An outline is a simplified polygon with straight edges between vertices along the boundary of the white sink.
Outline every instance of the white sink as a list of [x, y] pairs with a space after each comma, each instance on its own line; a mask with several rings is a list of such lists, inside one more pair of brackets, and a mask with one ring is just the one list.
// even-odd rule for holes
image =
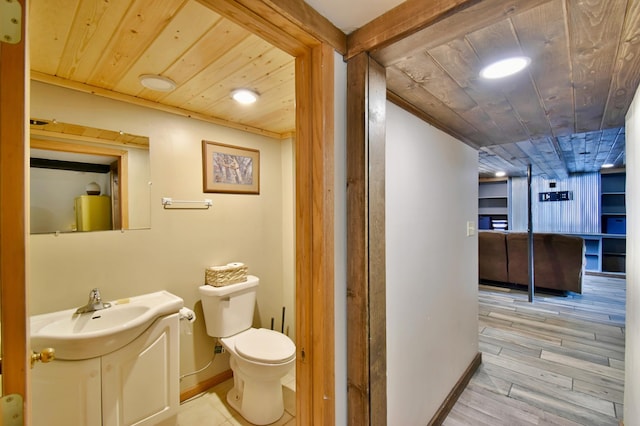
[[161, 291], [111, 302], [111, 307], [97, 311], [81, 314], [75, 314], [77, 308], [30, 317], [30, 341], [32, 350], [38, 352], [45, 348], [51, 347], [55, 349], [56, 359], [75, 360], [99, 357], [127, 345], [148, 328], [157, 318], [178, 312], [183, 306], [183, 299], [166, 291]]

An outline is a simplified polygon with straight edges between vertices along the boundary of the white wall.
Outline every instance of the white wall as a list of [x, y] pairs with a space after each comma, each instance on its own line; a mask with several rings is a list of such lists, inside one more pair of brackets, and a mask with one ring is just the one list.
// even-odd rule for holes
[[334, 233], [335, 243], [334, 252], [335, 282], [334, 306], [335, 316], [335, 410], [336, 418], [335, 425], [347, 425], [347, 283], [347, 267], [346, 263], [347, 255], [347, 228], [346, 159], [347, 155], [346, 144], [346, 120], [347, 66], [341, 55], [335, 53], [334, 58], [334, 104], [335, 108], [334, 113], [334, 170], [335, 200]]
[[[289, 211], [294, 190], [284, 191], [294, 183], [285, 181], [293, 166], [285, 160], [291, 157], [291, 141], [281, 141], [174, 115], [39, 83], [31, 83], [31, 116], [148, 136], [150, 140], [151, 170], [151, 230], [113, 231], [52, 235], [31, 235], [30, 240], [30, 313], [36, 314], [85, 305], [90, 288], [99, 287], [106, 301], [165, 289], [183, 298], [186, 306], [195, 310], [198, 317], [192, 335], [181, 335], [181, 373], [191, 372], [205, 365], [212, 358], [214, 339], [206, 335], [198, 287], [204, 282], [204, 267], [238, 261], [248, 264], [250, 273], [261, 278], [258, 299], [258, 325], [269, 327], [272, 316], [279, 330], [282, 307], [288, 304], [287, 321], [292, 326], [296, 320], [291, 299], [293, 283], [290, 271], [294, 265], [285, 265], [283, 249], [293, 238], [293, 213]], [[260, 195], [214, 194], [202, 192], [202, 139], [261, 150]], [[208, 210], [163, 210], [160, 197], [188, 200], [213, 199], [213, 206]], [[200, 374], [183, 380], [180, 386], [183, 390], [228, 368], [227, 354], [217, 357], [212, 367]]]
[[427, 424], [478, 352], [478, 271], [477, 236], [466, 237], [467, 220], [477, 224], [477, 151], [454, 139], [394, 105], [387, 102], [386, 165], [386, 237], [387, 371], [388, 425], [410, 425]]
[[629, 426], [640, 426], [640, 278], [640, 216], [639, 212], [640, 192], [640, 147], [640, 89], [636, 94], [626, 118], [626, 198], [627, 220], [626, 277], [627, 288], [626, 297], [626, 330], [624, 412], [624, 425]]

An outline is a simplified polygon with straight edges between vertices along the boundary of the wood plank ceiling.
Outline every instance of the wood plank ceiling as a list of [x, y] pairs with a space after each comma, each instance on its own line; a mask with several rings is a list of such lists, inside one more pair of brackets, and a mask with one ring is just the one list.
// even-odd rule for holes
[[[573, 173], [598, 171], [605, 162], [624, 168], [624, 117], [640, 80], [640, 0], [480, 0], [419, 31], [370, 53], [386, 70], [390, 98], [408, 105], [437, 127], [480, 150], [480, 176], [487, 176], [501, 169], [512, 175], [524, 175], [528, 162], [533, 165], [533, 173], [559, 179]], [[295, 127], [295, 59], [209, 9], [196, 0], [142, 0], [107, 2], [103, 0], [55, 0], [30, 3], [30, 40], [32, 79], [153, 107], [278, 138], [290, 137]], [[531, 56], [532, 64], [526, 71], [501, 81], [485, 81], [477, 75], [483, 64], [514, 54]], [[158, 74], [174, 79], [178, 88], [167, 93], [142, 88], [138, 77], [143, 74]], [[229, 93], [237, 87], [249, 87], [261, 93], [259, 101], [250, 108], [232, 103]]]
[[[624, 168], [624, 118], [640, 79], [640, 3], [636, 0], [483, 0], [404, 39], [373, 52], [372, 56], [387, 69], [387, 84], [391, 95], [419, 110], [431, 123], [480, 150], [480, 174], [486, 176], [502, 169], [512, 175], [523, 175], [530, 161], [534, 174], [560, 179], [571, 173], [598, 171], [605, 162]], [[485, 80], [478, 76], [483, 65], [513, 55], [526, 55], [532, 59], [531, 65], [523, 72], [502, 80]]]
[[[295, 59], [194, 0], [143, 0], [121, 1], [87, 0], [32, 1], [29, 12], [30, 26], [31, 79], [142, 104], [278, 138], [290, 137], [295, 127]], [[141, 86], [139, 76], [144, 74], [162, 75], [176, 81], [177, 89], [167, 92], [154, 91]], [[239, 105], [230, 99], [230, 92], [237, 88], [249, 88], [260, 93], [259, 101], [250, 106]], [[36, 117], [50, 120], [56, 117]]]

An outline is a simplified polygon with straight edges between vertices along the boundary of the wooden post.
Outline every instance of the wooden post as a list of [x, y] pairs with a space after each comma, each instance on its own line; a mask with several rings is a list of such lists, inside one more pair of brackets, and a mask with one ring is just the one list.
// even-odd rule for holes
[[347, 299], [347, 345], [348, 425], [386, 425], [387, 410], [386, 391], [386, 326], [385, 213], [385, 115], [386, 89], [385, 70], [364, 52], [348, 60], [348, 75], [347, 116], [348, 120], [347, 155], [348, 244]]
[[[26, 54], [24, 25], [26, 13], [26, 2], [21, 0], [21, 41], [15, 44], [0, 42], [0, 204], [2, 208], [0, 215], [0, 278], [2, 341], [2, 395], [15, 394], [20, 395], [28, 402], [28, 347], [26, 292], [27, 258], [26, 185], [25, 155], [27, 112], [25, 108], [26, 88]], [[29, 419], [25, 416], [27, 425]]]

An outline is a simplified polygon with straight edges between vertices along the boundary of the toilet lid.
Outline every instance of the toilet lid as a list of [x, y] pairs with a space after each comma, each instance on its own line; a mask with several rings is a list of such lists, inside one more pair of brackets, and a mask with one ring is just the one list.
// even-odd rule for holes
[[258, 362], [274, 364], [288, 361], [295, 357], [295, 353], [296, 349], [294, 343], [285, 335], [275, 331], [261, 328], [262, 329], [250, 329], [235, 338], [234, 346], [239, 355], [247, 359]]

